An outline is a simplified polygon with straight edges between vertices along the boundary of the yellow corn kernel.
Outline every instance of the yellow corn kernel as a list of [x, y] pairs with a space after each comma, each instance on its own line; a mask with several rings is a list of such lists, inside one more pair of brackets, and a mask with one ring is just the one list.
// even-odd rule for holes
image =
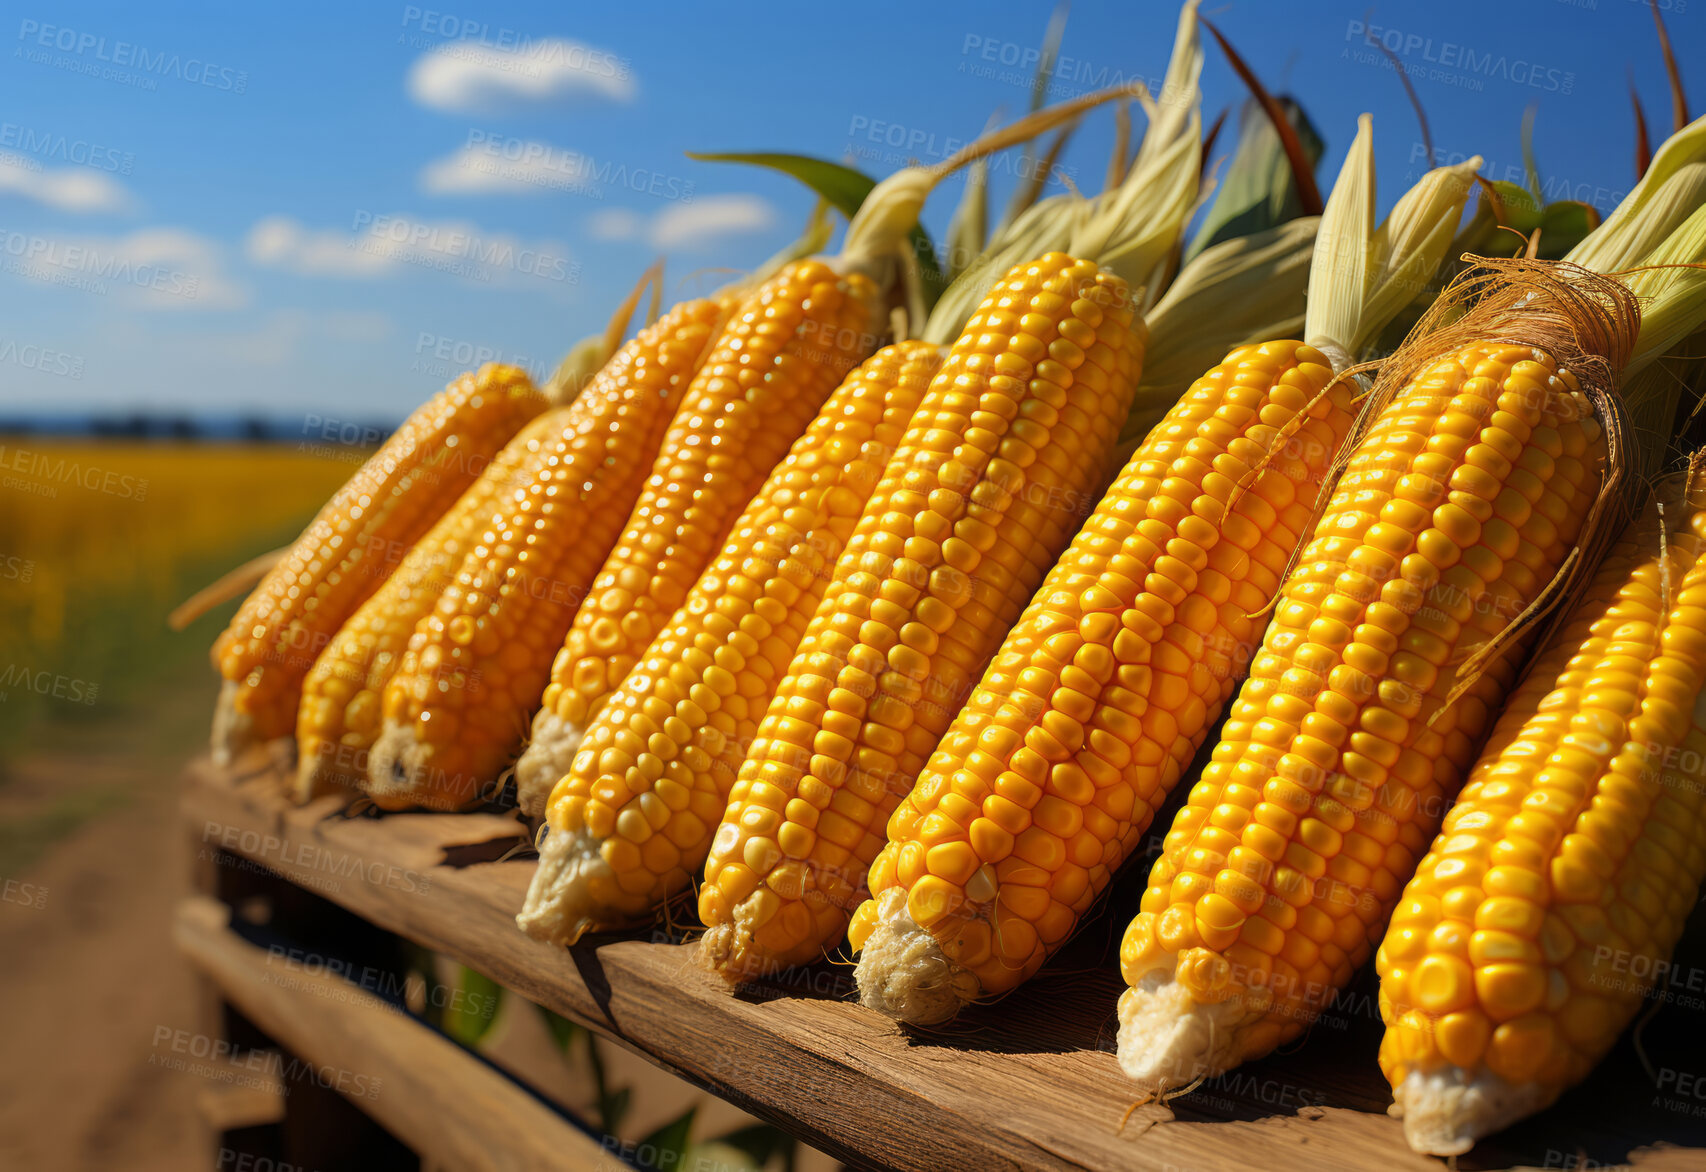
[[[1528, 607], [1562, 565], [1600, 487], [1606, 446], [1596, 416], [1573, 376], [1536, 347], [1473, 342], [1426, 365], [1373, 420], [1357, 445], [1282, 595], [1211, 761], [1171, 828], [1121, 952], [1127, 1025], [1140, 1032], [1152, 973], [1172, 978], [1198, 1006], [1213, 1006], [1215, 1041], [1209, 1072], [1259, 1055], [1303, 1031], [1367, 957], [1481, 743], [1520, 660], [1516, 646], [1496, 656], [1462, 698], [1444, 707], [1462, 661]], [[1548, 448], [1573, 453], [1534, 485], [1536, 506], [1560, 519], [1542, 531], [1523, 527], [1517, 561], [1490, 560], [1491, 576], [1455, 571], [1482, 536], [1450, 494], [1454, 475], [1468, 465], [1511, 483], [1519, 466], [1551, 459]], [[1520, 1015], [1537, 990], [1526, 962], [1499, 961], [1474, 971], [1478, 942], [1467, 932], [1438, 940], [1439, 963], [1407, 970], [1407, 994], [1450, 1013], [1469, 1005], [1483, 979]], [[1282, 904], [1295, 911], [1294, 928], [1247, 938], [1275, 951], [1267, 971], [1232, 962], [1227, 945], [1254, 916], [1268, 917]], [[1122, 1035], [1122, 1058], [1133, 1078], [1162, 1081], [1192, 1073], [1159, 1069], [1177, 1057]], [[1189, 956], [1157, 933], [1173, 917], [1188, 917], [1200, 950]], [[1491, 873], [1471, 860], [1455, 858], [1435, 897]], [[1240, 877], [1259, 880], [1259, 898], [1244, 902], [1205, 893]], [[1515, 420], [1502, 407], [1520, 399], [1529, 421]], [[1413, 550], [1394, 565], [1366, 554]], [[1528, 892], [1515, 874], [1505, 883], [1513, 897]], [[1353, 569], [1358, 563], [1385, 567], [1384, 578]]]
[[476, 481], [411, 550], [386, 583], [357, 609], [318, 658], [304, 681], [296, 728], [298, 755], [297, 800], [306, 801], [331, 786], [357, 787], [366, 774], [368, 753], [379, 733], [383, 690], [400, 662], [418, 622], [430, 612], [505, 493], [522, 486], [535, 474], [551, 437], [562, 430], [569, 407], [555, 407], [534, 418], [496, 456]]
[[[721, 550], [634, 671], [593, 721], [567, 775], [557, 782], [547, 812], [548, 831], [520, 924], [540, 938], [571, 944], [587, 928], [614, 928], [650, 918], [656, 907], [685, 886], [702, 865], [747, 747], [829, 582], [829, 576], [943, 358], [934, 345], [909, 341], [885, 348], [847, 378], [747, 507]], [[774, 840], [785, 858], [804, 858], [815, 843], [816, 808], [800, 801], [796, 820], [781, 824]], [[616, 873], [621, 857], [608, 849], [605, 825], [646, 844], [634, 872]], [[779, 863], [766, 881], [778, 893], [797, 899], [799, 877]], [[766, 825], [780, 823], [780, 812], [765, 810]]]
[[[884, 821], [906, 792], [1047, 567], [1078, 526], [1104, 473], [1112, 436], [1129, 403], [1145, 337], [1122, 281], [1070, 256], [1052, 254], [1013, 270], [996, 285], [955, 344], [855, 530], [741, 769], [706, 866], [699, 911], [708, 928], [700, 955], [733, 980], [812, 959], [839, 938], [864, 891], [864, 874], [881, 848]], [[749, 841], [769, 839], [746, 818], [756, 807], [777, 810], [786, 820], [811, 822], [816, 841], [804, 859], [804, 891], [772, 917], [744, 894], [764, 876], [753, 870]], [[1022, 838], [1015, 849], [1053, 856], [1046, 843]], [[1029, 931], [1018, 919], [1002, 930]]]
[[[1099, 895], [1195, 753], [1243, 674], [1271, 584], [1232, 539], [1260, 526], [1261, 540], [1288, 550], [1302, 541], [1300, 500], [1312, 500], [1354, 418], [1354, 386], [1347, 381], [1321, 396], [1333, 378], [1328, 358], [1298, 341], [1278, 341], [1238, 348], [1194, 385], [1146, 438], [1042, 585], [888, 826], [888, 843], [869, 873], [870, 896], [853, 917], [849, 938], [856, 950], [869, 947], [885, 889], [905, 883], [893, 860], [915, 843], [936, 854], [963, 844], [969, 861], [951, 874], [929, 870], [951, 886], [946, 910], [929, 928], [945, 953], [969, 929], [980, 939], [997, 914], [996, 896], [1038, 928], [1035, 933], [996, 932], [986, 956], [956, 987], [971, 995], [1006, 992], [1032, 976]], [[1047, 835], [1045, 884], [1018, 889], [994, 884], [973, 900], [958, 872], [1000, 864], [1017, 850], [1020, 839], [978, 832], [995, 814], [997, 801], [1019, 807], [1026, 835]], [[939, 1020], [959, 1005], [920, 995], [893, 970], [890, 947], [912, 954], [901, 925], [861, 956], [859, 979], [867, 1004], [910, 1020]], [[1121, 661], [1147, 663], [1140, 690], [1121, 688]], [[1260, 890], [1254, 878], [1239, 876], [1236, 899], [1250, 902]], [[1149, 702], [1140, 720], [1125, 719], [1124, 706], [1135, 693]], [[1126, 619], [1165, 616], [1134, 630]]]
[[[1492, 1108], [1456, 1111], [1449, 1122], [1464, 1144], [1551, 1103], [1603, 1058], [1663, 973], [1706, 872], [1706, 606], [1706, 481], [1677, 477], [1660, 486], [1656, 500], [1614, 545], [1573, 613], [1539, 655], [1515, 693], [1402, 898], [1418, 913], [1387, 934], [1376, 956], [1387, 1035], [1380, 1062], [1400, 1104], [1439, 1127], [1438, 1086], [1466, 1083], [1483, 1089]], [[1469, 938], [1466, 958], [1446, 956], [1429, 942], [1452, 935]], [[1467, 1014], [1473, 1028], [1447, 1024]]]
[[786, 266], [743, 303], [685, 394], [630, 518], [553, 661], [526, 759], [517, 769], [521, 808], [532, 817], [542, 813], [552, 785], [568, 770], [583, 732], [674, 613], [726, 537], [739, 512], [847, 374], [874, 349], [878, 326], [875, 285], [863, 275], [839, 276], [822, 262], [809, 259]]
[[381, 733], [368, 758], [367, 790], [384, 808], [458, 808], [475, 799], [497, 777], [520, 740], [549, 670], [549, 661], [638, 493], [674, 407], [717, 335], [725, 309], [713, 299], [682, 304], [623, 347], [570, 406], [561, 426], [549, 438], [533, 476], [497, 503], [444, 591], [414, 629], [400, 665], [383, 690]]
[[416, 410], [330, 501], [245, 602], [213, 646], [212, 659], [224, 682], [213, 728], [213, 755], [222, 763], [248, 745], [289, 735], [294, 726], [303, 678], [345, 620], [394, 572], [402, 556], [474, 481], [489, 460], [547, 402], [524, 373], [515, 367], [489, 364], [476, 372], [465, 374]]

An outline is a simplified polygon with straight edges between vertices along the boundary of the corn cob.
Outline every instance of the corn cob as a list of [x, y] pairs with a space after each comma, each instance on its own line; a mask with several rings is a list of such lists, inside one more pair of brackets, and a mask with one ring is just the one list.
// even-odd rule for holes
[[247, 745], [291, 734], [303, 678], [340, 626], [388, 578], [401, 556], [473, 482], [489, 459], [547, 403], [520, 369], [490, 363], [477, 372], [463, 375], [417, 410], [330, 501], [239, 610], [214, 645], [212, 659], [224, 682], [215, 716], [212, 743], [215, 760], [224, 763]]
[[[1285, 340], [1240, 347], [1198, 381], [1151, 431], [1042, 586], [889, 825], [887, 845], [869, 871], [870, 898], [855, 913], [848, 938], [860, 955], [857, 979], [865, 1005], [918, 1024], [945, 1020], [976, 996], [1006, 992], [1029, 978], [1067, 937], [1136, 845], [1205, 738], [1246, 669], [1259, 619], [1312, 520], [1316, 497], [1355, 416], [1356, 382], [1334, 376], [1359, 338], [1377, 334], [1401, 299], [1382, 296], [1387, 283], [1341, 280], [1312, 300], [1305, 332], [1323, 348]], [[1381, 262], [1390, 273], [1431, 272], [1442, 257], [1472, 180], [1473, 165], [1434, 171], [1394, 210], [1394, 224], [1408, 225], [1412, 209], [1423, 208], [1416, 228], [1383, 227], [1376, 239], [1401, 236]], [[1364, 250], [1347, 244], [1369, 230], [1372, 172], [1366, 122], [1329, 207], [1328, 224], [1351, 227], [1322, 231], [1315, 263], [1324, 270]]]
[[454, 580], [419, 622], [382, 697], [383, 728], [368, 758], [368, 793], [384, 808], [420, 805], [450, 810], [465, 805], [499, 774], [521, 736], [556, 647], [642, 486], [666, 426], [719, 330], [728, 308], [719, 298], [686, 302], [629, 342], [576, 398], [527, 483], [500, 500], [455, 572]]
[[[1581, 271], [1510, 261], [1444, 297], [1381, 376], [1366, 424], [1277, 608], [1207, 768], [1174, 822], [1121, 948], [1120, 1061], [1129, 1074], [1150, 1089], [1166, 1089], [1265, 1053], [1305, 1029], [1365, 959], [1488, 730], [1542, 596], [1603, 535], [1608, 486], [1621, 476], [1600, 417], [1616, 418], [1602, 389], [1628, 357], [1638, 312], [1623, 286]], [[1443, 325], [1467, 292], [1482, 300], [1454, 325]]]
[[938, 348], [920, 341], [888, 346], [848, 377], [742, 514], [723, 548], [642, 660], [593, 721], [569, 771], [552, 794], [541, 856], [519, 924], [538, 938], [571, 945], [586, 929], [613, 928], [648, 919], [660, 903], [683, 888], [702, 865], [745, 752], [863, 509], [942, 359]]
[[298, 772], [294, 797], [304, 802], [334, 786], [357, 787], [366, 774], [368, 753], [379, 732], [383, 689], [398, 665], [418, 622], [428, 615], [499, 506], [499, 501], [535, 475], [553, 437], [562, 432], [572, 407], [553, 407], [533, 419], [502, 449], [478, 479], [414, 547], [383, 586], [362, 604], [315, 662], [303, 684], [297, 724]]
[[586, 728], [681, 603], [747, 501], [847, 373], [876, 346], [877, 286], [861, 274], [843, 278], [822, 261], [806, 260], [787, 265], [743, 305], [688, 390], [624, 532], [556, 653], [528, 747], [515, 773], [523, 812], [538, 817], [555, 782], [567, 772]]
[[[1544, 1107], [1588, 1073], [1627, 1025], [1677, 941], [1706, 869], [1706, 783], [1666, 764], [1706, 746], [1706, 479], [1676, 476], [1613, 550], [1568, 625], [1534, 663], [1403, 896], [1377, 956], [1385, 1034], [1379, 1054], [1413, 1148], [1442, 1156], [1466, 1152], [1477, 1138]], [[1631, 956], [1646, 958], [1640, 966], [1613, 964]]]
[[733, 980], [810, 960], [839, 937], [862, 891], [862, 874], [881, 845], [881, 828], [1010, 625], [1077, 524], [1104, 467], [1141, 363], [1144, 330], [1122, 280], [1058, 252], [1014, 269], [996, 285], [953, 347], [865, 510], [743, 764], [711, 851], [699, 900], [702, 959]]

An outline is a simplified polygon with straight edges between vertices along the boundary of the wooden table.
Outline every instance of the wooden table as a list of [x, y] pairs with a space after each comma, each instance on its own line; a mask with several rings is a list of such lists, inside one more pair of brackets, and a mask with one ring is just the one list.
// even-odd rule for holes
[[[275, 874], [378, 930], [442, 953], [856, 1166], [915, 1169], [1080, 1168], [1217, 1172], [1234, 1170], [1441, 1169], [1445, 1163], [1412, 1154], [1386, 1108], [1391, 1099], [1374, 1061], [1380, 1030], [1369, 973], [1304, 1040], [1164, 1105], [1139, 1106], [1114, 1057], [1118, 936], [1140, 892], [1133, 872], [1039, 978], [1003, 1001], [974, 1008], [946, 1029], [911, 1032], [851, 1001], [851, 967], [827, 963], [733, 991], [695, 964], [695, 945], [662, 927], [647, 939], [602, 936], [565, 951], [535, 942], [514, 926], [535, 863], [512, 854], [529, 836], [519, 817], [501, 812], [349, 816], [335, 797], [297, 808], [280, 796], [281, 763], [259, 751], [225, 772], [202, 760], [189, 766], [183, 809], [193, 850], [224, 874]], [[254, 1023], [312, 1061], [403, 1079], [401, 1094], [347, 1098], [401, 1139], [448, 1167], [619, 1167], [595, 1139], [444, 1037], [387, 1008], [379, 1023], [304, 985], [277, 948], [246, 940], [226, 908], [205, 894], [186, 901], [176, 925], [180, 948]], [[1690, 978], [1706, 971], [1706, 917], [1696, 915], [1671, 1000], [1654, 1001], [1639, 1051], [1627, 1035], [1591, 1080], [1551, 1109], [1460, 1157], [1457, 1167], [1706, 1169], [1706, 986]], [[314, 919], [296, 916], [294, 932], [313, 934]]]

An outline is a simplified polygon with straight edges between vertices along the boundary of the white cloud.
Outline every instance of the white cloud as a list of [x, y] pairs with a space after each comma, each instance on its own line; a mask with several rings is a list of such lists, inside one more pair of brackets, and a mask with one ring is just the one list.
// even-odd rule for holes
[[383, 252], [358, 248], [356, 236], [334, 229], [312, 230], [287, 216], [272, 216], [257, 222], [248, 235], [245, 247], [248, 258], [258, 265], [280, 268], [298, 275], [349, 278], [379, 277], [395, 268], [394, 259]]
[[681, 251], [705, 251], [725, 236], [758, 232], [770, 228], [776, 221], [776, 209], [765, 200], [755, 195], [713, 195], [669, 206], [649, 219], [628, 208], [607, 208], [594, 213], [586, 221], [586, 231], [594, 239], [612, 241], [644, 239], [649, 246], [660, 250]]
[[587, 221], [588, 231], [594, 239], [620, 241], [633, 239], [640, 235], [645, 226], [645, 221], [639, 213], [627, 208], [606, 208], [594, 213]]
[[658, 249], [704, 249], [723, 236], [761, 231], [775, 224], [776, 210], [768, 202], [754, 195], [712, 195], [663, 209], [654, 219], [649, 230], [649, 242]]
[[246, 252], [252, 262], [304, 276], [355, 279], [390, 277], [409, 272], [437, 272], [484, 287], [540, 287], [540, 283], [575, 284], [579, 278], [579, 263], [570, 259], [567, 246], [553, 239], [525, 239], [505, 232], [494, 232], [467, 221], [427, 221], [392, 215], [366, 216], [351, 230], [310, 228], [287, 216], [271, 216], [256, 223], [247, 237]]
[[574, 98], [587, 97], [626, 102], [634, 97], [637, 87], [627, 60], [609, 52], [564, 38], [544, 38], [510, 49], [454, 42], [434, 49], [414, 62], [407, 81], [409, 95], [420, 105], [453, 113], [488, 113], [516, 107], [555, 104]]
[[536, 194], [555, 192], [583, 195], [598, 198], [601, 194], [597, 186], [585, 177], [593, 170], [591, 160], [586, 156], [533, 140], [516, 140], [498, 149], [489, 145], [465, 145], [453, 154], [430, 162], [420, 173], [420, 187], [424, 193], [436, 195]]
[[110, 295], [127, 308], [148, 309], [228, 310], [246, 306], [249, 293], [225, 272], [225, 247], [207, 238], [179, 228], [154, 227], [115, 237], [12, 233], [17, 239], [17, 264], [7, 271], [44, 284], [100, 295]]
[[0, 154], [0, 194], [14, 194], [60, 211], [84, 214], [131, 211], [135, 206], [135, 200], [126, 188], [103, 172], [77, 167], [44, 169], [33, 161], [16, 155]]

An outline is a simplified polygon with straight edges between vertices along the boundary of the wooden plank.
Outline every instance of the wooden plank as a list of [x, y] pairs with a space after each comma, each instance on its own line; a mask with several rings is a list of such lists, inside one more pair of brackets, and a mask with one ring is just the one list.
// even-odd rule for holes
[[278, 1123], [285, 1117], [286, 1092], [282, 1080], [270, 1072], [257, 1074], [239, 1065], [229, 1065], [230, 1082], [226, 1085], [217, 1085], [204, 1090], [197, 1096], [197, 1110], [204, 1124], [216, 1133]]
[[[1441, 1164], [1409, 1152], [1374, 1060], [1380, 1029], [1367, 976], [1305, 1041], [1207, 1084], [1169, 1106], [1141, 1106], [1120, 1126], [1133, 1098], [1113, 1056], [1117, 935], [1133, 909], [1118, 894], [1039, 978], [999, 1003], [973, 1008], [943, 1031], [910, 1033], [851, 1001], [847, 967], [821, 965], [733, 991], [697, 965], [692, 943], [604, 937], [564, 951], [534, 942], [514, 927], [534, 862], [501, 857], [528, 832], [509, 814], [346, 816], [333, 797], [298, 809], [281, 799], [276, 766], [259, 756], [224, 774], [204, 762], [191, 767], [184, 808], [194, 834], [309, 887], [388, 930], [440, 951], [859, 1167], [1123, 1168], [1210, 1172], [1221, 1169], [1438, 1169]], [[1706, 1126], [1684, 1106], [1659, 1106], [1635, 1056], [1613, 1055], [1594, 1079], [1548, 1112], [1479, 1147], [1464, 1167], [1571, 1166], [1579, 1155], [1606, 1165], [1640, 1157], [1644, 1169], [1700, 1167]], [[1706, 1047], [1699, 1013], [1676, 1013], [1661, 1043], [1692, 1076]]]
[[462, 1170], [545, 1169], [609, 1163], [599, 1143], [496, 1070], [448, 1040], [322, 966], [280, 966], [267, 950], [249, 942], [229, 927], [229, 908], [204, 896], [188, 896], [180, 903], [172, 934], [179, 950], [258, 1026], [315, 1068], [317, 1085], [330, 1085], [386, 1128], [445, 1167]]

